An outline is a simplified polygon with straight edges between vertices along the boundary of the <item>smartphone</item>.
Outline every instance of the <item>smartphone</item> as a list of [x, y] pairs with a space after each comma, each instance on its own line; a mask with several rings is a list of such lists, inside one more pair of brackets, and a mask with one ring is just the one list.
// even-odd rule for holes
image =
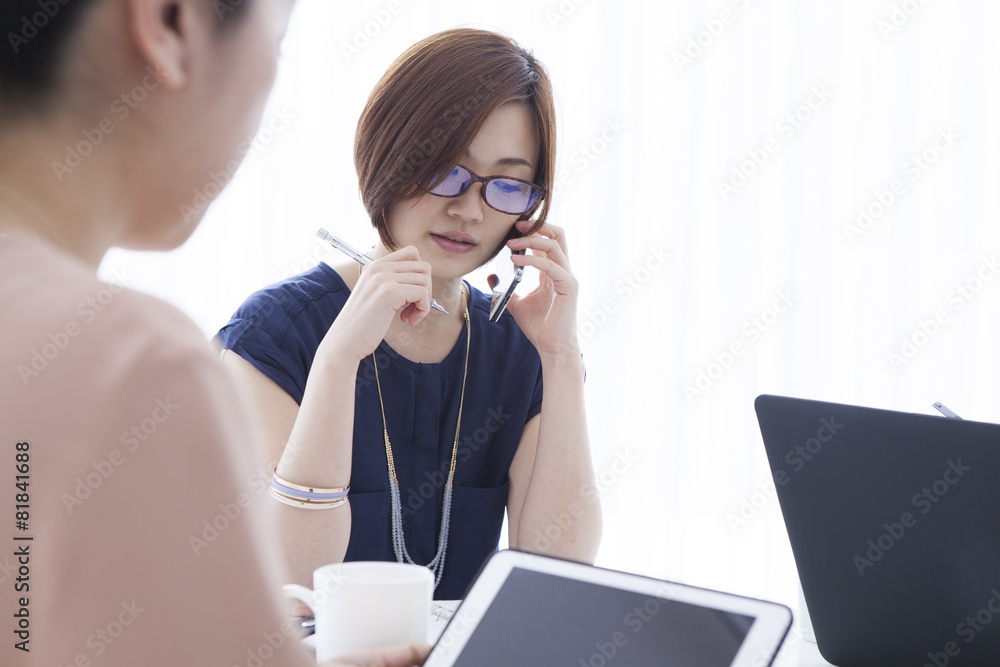
[[491, 322], [497, 322], [505, 310], [507, 305], [523, 277], [524, 268], [516, 265], [511, 261], [510, 256], [514, 254], [524, 254], [524, 250], [512, 250], [506, 245], [506, 241], [524, 235], [514, 226], [505, 239], [505, 244], [494, 262], [494, 268], [493, 273], [490, 277], [490, 283], [492, 290], [491, 309], [489, 318]]

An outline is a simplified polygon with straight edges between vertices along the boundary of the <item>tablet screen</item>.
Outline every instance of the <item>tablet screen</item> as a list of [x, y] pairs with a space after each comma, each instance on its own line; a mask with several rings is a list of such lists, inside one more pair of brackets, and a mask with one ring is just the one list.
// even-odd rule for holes
[[729, 667], [754, 622], [753, 617], [516, 567], [511, 571], [454, 664], [458, 667], [485, 667], [517, 665], [565, 665], [575, 667], [622, 667], [660, 665]]

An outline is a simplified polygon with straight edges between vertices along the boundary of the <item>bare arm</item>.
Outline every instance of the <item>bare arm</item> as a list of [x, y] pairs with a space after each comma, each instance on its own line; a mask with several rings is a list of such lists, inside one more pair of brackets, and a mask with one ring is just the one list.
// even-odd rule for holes
[[[313, 367], [301, 407], [280, 387], [237, 354], [225, 350], [222, 359], [239, 383], [249, 392], [264, 442], [269, 471], [277, 466], [279, 476], [300, 484], [327, 487], [347, 486], [350, 482], [352, 429], [354, 414], [354, 386], [357, 364], [350, 368]], [[291, 581], [311, 587], [313, 570], [323, 565], [342, 561], [349, 541], [351, 522], [350, 503], [328, 510], [305, 510], [274, 502], [279, 546]]]
[[[564, 234], [560, 228], [547, 224], [538, 233], [511, 241], [511, 247], [531, 249], [532, 255], [514, 255], [516, 263], [537, 268], [540, 273], [539, 287], [528, 296], [512, 300], [509, 309], [538, 351], [541, 360], [544, 392], [541, 412], [526, 425], [510, 470], [510, 488], [508, 500], [509, 541], [511, 546], [593, 563], [602, 533], [602, 519], [591, 458], [583, 392], [584, 371], [576, 336], [576, 306], [578, 284], [570, 269]], [[519, 223], [524, 230], [531, 224]]]
[[509, 542], [512, 547], [593, 563], [597, 553], [602, 530], [602, 521], [591, 459], [584, 407], [582, 364], [578, 356], [566, 360], [564, 366], [554, 359], [547, 367], [543, 359], [544, 394], [542, 412], [531, 420], [526, 426], [510, 469], [510, 489], [508, 503]]

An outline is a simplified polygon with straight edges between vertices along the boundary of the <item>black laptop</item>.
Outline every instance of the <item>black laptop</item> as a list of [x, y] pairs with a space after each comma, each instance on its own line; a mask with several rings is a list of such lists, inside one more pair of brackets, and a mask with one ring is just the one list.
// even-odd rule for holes
[[756, 412], [819, 651], [827, 661], [842, 667], [976, 667], [1000, 665], [1000, 425], [762, 394], [755, 401]]

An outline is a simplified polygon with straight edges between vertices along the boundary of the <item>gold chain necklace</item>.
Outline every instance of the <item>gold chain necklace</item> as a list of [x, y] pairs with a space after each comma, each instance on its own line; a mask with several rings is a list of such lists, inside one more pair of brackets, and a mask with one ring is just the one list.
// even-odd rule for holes
[[[426, 565], [435, 575], [435, 591], [443, 574], [448, 541], [452, 503], [453, 486], [464, 401], [471, 343], [471, 323], [467, 302], [463, 291], [464, 316], [466, 331], [466, 351], [460, 402], [448, 476], [446, 484], [442, 510], [442, 518], [437, 551], [433, 559]], [[403, 563], [416, 564], [410, 556], [406, 547], [403, 529], [399, 486], [388, 432], [377, 362], [373, 351], [372, 356], [383, 423], [385, 449], [388, 463], [388, 473], [391, 495], [391, 515], [393, 546], [397, 561]]]

